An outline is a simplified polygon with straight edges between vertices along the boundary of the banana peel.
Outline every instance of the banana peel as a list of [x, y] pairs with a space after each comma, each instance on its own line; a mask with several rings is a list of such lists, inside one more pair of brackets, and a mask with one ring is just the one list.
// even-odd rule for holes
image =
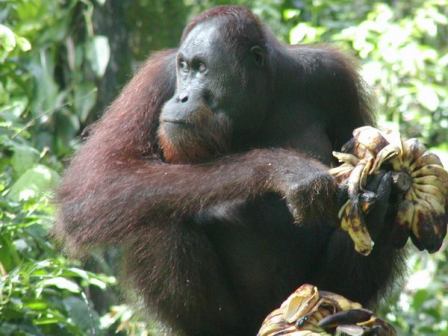
[[369, 211], [369, 207], [363, 207], [361, 200], [365, 190], [368, 177], [375, 175], [380, 169], [390, 170], [408, 178], [403, 199], [399, 205], [391, 234], [396, 248], [404, 247], [409, 235], [416, 248], [432, 253], [440, 249], [447, 230], [448, 215], [446, 210], [448, 205], [448, 174], [437, 155], [432, 153], [417, 139], [403, 139], [398, 132], [383, 132], [368, 125], [354, 130], [352, 139], [342, 148], [342, 152], [332, 153], [342, 165], [330, 169], [330, 174], [334, 176], [339, 184], [347, 184], [349, 199], [340, 209], [339, 214], [342, 229], [347, 231], [354, 243], [355, 250], [364, 255], [369, 255], [373, 249], [374, 243], [365, 225], [364, 216]]
[[359, 303], [351, 301], [340, 295], [325, 291], [320, 291], [317, 287], [307, 284], [305, 284], [300, 287], [284, 301], [280, 307], [272, 312], [264, 321], [257, 336], [278, 336], [282, 335], [295, 336], [319, 336], [342, 335], [356, 336], [367, 335], [370, 331], [380, 329], [385, 336], [395, 336], [396, 333], [392, 326], [380, 319], [374, 316], [372, 312], [363, 308]]

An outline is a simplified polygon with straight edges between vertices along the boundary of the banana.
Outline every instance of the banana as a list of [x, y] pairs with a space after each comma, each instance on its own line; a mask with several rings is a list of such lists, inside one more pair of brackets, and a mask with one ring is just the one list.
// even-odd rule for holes
[[439, 220], [433, 216], [432, 212], [429, 210], [427, 206], [422, 203], [417, 203], [415, 206], [415, 214], [411, 230], [411, 238], [415, 246], [420, 250], [426, 249], [429, 253], [437, 251], [440, 247], [442, 243], [443, 239], [442, 235], [443, 231], [439, 229], [442, 226]]
[[353, 167], [358, 164], [359, 160], [359, 158], [352, 154], [339, 152], [333, 151], [332, 153], [334, 157], [336, 157], [339, 161], [347, 164]]
[[339, 212], [341, 223], [341, 228], [347, 232], [353, 241], [355, 250], [364, 255], [368, 255], [373, 247], [373, 243], [364, 222], [364, 218], [370, 209], [372, 204], [364, 200], [363, 196], [366, 192], [367, 179], [381, 169], [392, 170], [396, 175], [405, 176], [406, 187], [399, 188], [398, 178], [396, 189], [403, 193], [403, 199], [398, 205], [398, 209], [391, 233], [394, 244], [397, 248], [403, 247], [410, 235], [415, 246], [421, 250], [425, 249], [433, 253], [440, 247], [447, 230], [448, 184], [448, 173], [444, 168], [438, 156], [427, 151], [426, 147], [417, 139], [403, 139], [398, 132], [383, 132], [367, 125], [354, 130], [352, 139], [341, 148], [343, 153], [335, 152], [333, 154], [342, 164], [338, 167], [329, 170], [339, 184], [347, 186], [349, 199]]
[[422, 192], [417, 188], [416, 187], [415, 192], [417, 199], [435, 214], [439, 216], [445, 214], [445, 204], [439, 201], [443, 201], [443, 197], [439, 197], [433, 193], [433, 194]]
[[364, 222], [364, 217], [361, 212], [359, 202], [350, 202], [345, 208], [341, 223], [341, 228], [346, 231], [347, 231], [353, 242], [356, 251], [363, 255], [369, 255], [373, 248], [374, 244]]
[[359, 303], [351, 301], [343, 296], [333, 293], [319, 290], [314, 286], [305, 284], [300, 287], [285, 300], [280, 307], [269, 314], [262, 324], [257, 336], [278, 336], [282, 335], [307, 336], [328, 336], [333, 335], [341, 328], [345, 330], [356, 330], [356, 333], [349, 333], [346, 335], [361, 335], [380, 332], [383, 336], [395, 336], [396, 332], [389, 324], [374, 316], [372, 312], [363, 308]]
[[[448, 172], [441, 166], [434, 164], [429, 164], [418, 169], [412, 172], [411, 176], [417, 181], [415, 182], [423, 185], [430, 184], [439, 187], [444, 194], [448, 194]], [[430, 180], [434, 180], [431, 182]]]
[[334, 306], [336, 307], [336, 310], [341, 311], [345, 311], [353, 309], [358, 309], [362, 308], [361, 304], [349, 300], [341, 295], [326, 291], [320, 291], [320, 294]]
[[425, 153], [427, 150], [425, 146], [417, 139], [416, 138], [412, 138], [406, 140], [402, 142], [403, 146], [403, 150], [402, 157], [403, 162], [407, 162], [409, 166]]
[[389, 144], [389, 143], [379, 130], [373, 127], [369, 126], [364, 126], [359, 128], [358, 128], [353, 131], [353, 135], [356, 140], [357, 144], [364, 147], [372, 152], [376, 154], [383, 148]]
[[400, 148], [395, 145], [391, 144], [389, 144], [379, 151], [374, 161], [370, 170], [370, 174], [371, 174], [377, 171], [383, 162], [385, 162], [397, 156], [400, 152]]
[[295, 291], [295, 295], [291, 295], [282, 305], [281, 307], [284, 319], [289, 323], [291, 323], [297, 320], [302, 316], [309, 314], [316, 305], [320, 298], [319, 293], [316, 287], [309, 285], [300, 286], [300, 290]]
[[402, 248], [406, 243], [408, 239], [409, 235], [409, 231], [413, 223], [414, 213], [415, 213], [414, 202], [407, 200], [403, 200], [398, 207], [397, 213], [391, 234], [393, 244], [397, 248]]
[[413, 165], [411, 166], [411, 170], [415, 170], [425, 166], [427, 165], [434, 164], [443, 167], [443, 165], [438, 156], [430, 152], [426, 152], [414, 161]]
[[443, 179], [438, 176], [434, 175], [424, 175], [426, 176], [422, 176], [414, 177], [413, 179], [414, 183], [420, 185], [424, 186], [425, 185], [430, 185], [439, 189], [440, 193], [444, 194], [445, 196], [448, 185], [447, 186], [448, 180], [443, 182]]
[[353, 168], [348, 178], [347, 185], [348, 183], [348, 192], [350, 196], [353, 196], [357, 194], [357, 193], [360, 189], [362, 185], [362, 174], [364, 173], [366, 166], [366, 162], [362, 161], [364, 162], [361, 162]]
[[414, 177], [419, 177], [429, 175], [433, 175], [437, 176], [443, 180], [445, 184], [448, 180], [448, 172], [441, 166], [437, 164], [427, 164], [429, 165], [422, 166], [412, 172], [411, 175]]
[[350, 164], [346, 163], [343, 163], [342, 165], [330, 169], [330, 174], [335, 177], [336, 181], [339, 183], [345, 180], [347, 180], [354, 167]]
[[418, 200], [418, 196], [424, 194], [428, 194], [444, 203], [445, 203], [446, 199], [446, 197], [445, 199], [446, 193], [444, 193], [443, 189], [440, 188], [431, 184], [413, 184], [412, 188], [416, 194]]

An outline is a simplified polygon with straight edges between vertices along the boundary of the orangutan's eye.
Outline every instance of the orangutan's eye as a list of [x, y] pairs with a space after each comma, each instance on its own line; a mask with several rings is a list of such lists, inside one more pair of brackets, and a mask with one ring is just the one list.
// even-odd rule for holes
[[180, 71], [184, 72], [188, 72], [189, 70], [187, 62], [184, 60], [180, 59], [178, 63], [178, 68], [179, 66]]
[[207, 70], [207, 68], [205, 64], [201, 62], [200, 64], [199, 62], [199, 66], [198, 69], [200, 73], [205, 73]]

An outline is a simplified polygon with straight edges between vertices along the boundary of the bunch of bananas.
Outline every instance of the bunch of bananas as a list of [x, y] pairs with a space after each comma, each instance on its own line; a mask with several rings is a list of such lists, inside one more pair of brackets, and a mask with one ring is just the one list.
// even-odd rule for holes
[[435, 154], [431, 153], [416, 139], [402, 139], [397, 132], [382, 132], [370, 126], [356, 128], [353, 133], [353, 139], [343, 146], [342, 152], [334, 152], [333, 155], [343, 164], [329, 171], [335, 177], [339, 184], [347, 184], [349, 199], [340, 209], [341, 228], [348, 232], [354, 243], [356, 251], [367, 256], [373, 248], [373, 242], [365, 225], [364, 218], [374, 201], [374, 195], [365, 189], [368, 177], [377, 174], [380, 168], [393, 172], [396, 184], [399, 184], [403, 195], [398, 205], [398, 209], [393, 229], [391, 233], [396, 247], [403, 247], [410, 235], [415, 246], [421, 250], [425, 249], [432, 253], [438, 250], [441, 246], [447, 230], [448, 180], [448, 172], [444, 169], [440, 160]]
[[397, 334], [392, 326], [374, 316], [370, 311], [363, 309], [359, 303], [353, 302], [339, 295], [330, 292], [320, 291], [314, 286], [305, 284], [300, 287], [277, 309], [272, 312], [264, 321], [257, 336], [319, 336], [340, 335], [359, 336], [368, 334], [374, 330], [376, 335], [393, 336]]

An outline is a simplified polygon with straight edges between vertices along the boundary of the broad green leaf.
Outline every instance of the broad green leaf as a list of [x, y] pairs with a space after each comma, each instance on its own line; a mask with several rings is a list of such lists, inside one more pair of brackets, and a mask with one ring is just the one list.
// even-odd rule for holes
[[89, 329], [90, 333], [97, 334], [92, 328], [96, 329], [99, 324], [99, 318], [93, 308], [89, 307], [86, 301], [81, 299], [77, 297], [71, 296], [63, 300], [64, 305], [70, 317], [77, 326], [81, 329], [87, 331]]
[[29, 146], [23, 145], [16, 145], [13, 149], [14, 153], [11, 159], [11, 164], [15, 172], [18, 176], [22, 175], [25, 171], [31, 168], [38, 162], [39, 158], [39, 152], [35, 149]]
[[76, 112], [82, 122], [86, 121], [87, 117], [88, 117], [89, 113], [95, 104], [97, 96], [97, 88], [93, 83], [85, 82], [74, 87], [74, 104]]
[[27, 200], [41, 196], [43, 192], [47, 192], [55, 188], [59, 180], [59, 175], [53, 170], [43, 165], [39, 164], [27, 170], [15, 183], [11, 188], [8, 194], [8, 198], [16, 202]]

